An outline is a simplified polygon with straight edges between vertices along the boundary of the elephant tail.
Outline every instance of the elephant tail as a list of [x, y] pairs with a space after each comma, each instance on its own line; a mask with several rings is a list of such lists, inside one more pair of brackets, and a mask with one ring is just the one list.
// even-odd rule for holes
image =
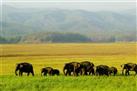
[[32, 66], [32, 76], [34, 76], [34, 71]]
[[123, 64], [120, 66], [123, 67], [125, 65]]
[[17, 70], [15, 70], [15, 74], [17, 77], [18, 73], [17, 75]]

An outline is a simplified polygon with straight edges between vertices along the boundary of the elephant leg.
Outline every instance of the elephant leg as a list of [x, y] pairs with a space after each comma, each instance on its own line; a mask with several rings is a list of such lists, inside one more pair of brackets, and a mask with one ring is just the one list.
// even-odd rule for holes
[[80, 71], [80, 75], [82, 75], [82, 71]]
[[75, 69], [74, 74], [74, 76], [78, 76], [78, 73]]
[[64, 74], [66, 77], [68, 75], [68, 71], [67, 70]]
[[80, 75], [84, 75], [84, 71], [85, 73], [84, 69], [81, 69], [80, 74]]
[[122, 75], [124, 75], [124, 69], [122, 69]]
[[78, 76], [78, 73], [80, 72], [76, 71], [76, 76]]
[[75, 71], [73, 71], [73, 76], [75, 76]]
[[98, 72], [98, 75], [101, 76], [103, 74], [100, 72]]
[[32, 76], [34, 76], [34, 72], [33, 71], [31, 72]]
[[75, 77], [76, 75], [76, 73], [74, 69], [73, 74]]
[[114, 74], [114, 76], [118, 73], [115, 71]]
[[67, 74], [67, 70], [63, 70], [64, 75], [66, 76]]
[[70, 77], [71, 73], [68, 69], [65, 74], [66, 76], [69, 75]]
[[78, 76], [80, 72], [80, 69], [77, 69], [76, 72], [77, 77]]
[[49, 73], [50, 76], [53, 76], [53, 74], [51, 70]]
[[95, 72], [93, 68], [92, 70], [92, 74], [95, 75]]
[[24, 75], [23, 74], [23, 72], [20, 72], [20, 76]]
[[96, 72], [95, 75], [98, 76], [98, 72]]
[[87, 71], [86, 70], [84, 74], [87, 75], [88, 75]]
[[115, 71], [113, 75], [115, 76], [116, 75]]
[[91, 75], [91, 73], [93, 72], [89, 71], [89, 75]]
[[128, 75], [130, 75], [129, 70], [127, 68], [126, 73]]
[[68, 72], [69, 76], [71, 76], [71, 71]]
[[19, 76], [21, 76], [21, 71], [19, 71]]
[[130, 74], [128, 69], [128, 72], [127, 72], [129, 76]]
[[90, 76], [92, 72], [92, 75], [95, 75], [94, 69], [92, 69], [93, 70], [90, 70], [89, 74]]
[[58, 77], [60, 74], [61, 73], [57, 73]]
[[67, 69], [65, 73], [64, 71], [64, 75], [67, 76], [69, 73]]
[[108, 71], [107, 73], [106, 73], [108, 77], [109, 75]]
[[48, 73], [44, 72], [44, 76], [47, 76], [47, 74]]
[[135, 77], [137, 75], [137, 71], [135, 71]]
[[28, 71], [27, 76], [29, 76], [30, 72], [29, 73]]
[[129, 75], [129, 71], [127, 69], [125, 73], [126, 76]]

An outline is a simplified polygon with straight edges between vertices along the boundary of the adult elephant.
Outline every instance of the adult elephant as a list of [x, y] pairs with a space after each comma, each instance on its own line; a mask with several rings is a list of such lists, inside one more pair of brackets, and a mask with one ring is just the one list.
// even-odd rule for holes
[[106, 65], [99, 65], [97, 66], [96, 67], [96, 75], [105, 75], [109, 76], [109, 67]]
[[135, 74], [136, 76], [137, 74], [137, 64], [134, 68]]
[[69, 62], [71, 63], [66, 63], [63, 69], [64, 75], [71, 75], [72, 72], [74, 76], [78, 76], [78, 73], [80, 73], [80, 70], [81, 66], [79, 62]]
[[94, 69], [94, 64], [88, 61], [84, 61], [80, 63], [81, 65], [81, 75], [90, 75], [92, 73], [93, 76], [95, 74]]
[[45, 76], [49, 75], [52, 76], [53, 74], [52, 75], [53, 69], [52, 67], [44, 67], [46, 68], [42, 68], [41, 71], [41, 76], [44, 75]]
[[28, 77], [31, 72], [32, 76], [34, 76], [34, 73], [32, 64], [25, 62], [21, 63], [18, 63], [15, 70], [15, 74], [18, 75], [17, 72], [18, 70], [19, 72], [19, 76], [22, 76], [24, 71], [26, 74], [27, 72], [27, 75]]
[[124, 75], [124, 71], [125, 71], [125, 75], [130, 75], [129, 71], [135, 71], [136, 73], [136, 69], [135, 68], [137, 64], [133, 63], [127, 63], [120, 66], [123, 67], [122, 70], [122, 75]]
[[116, 75], [118, 71], [116, 67], [111, 67], [109, 68], [109, 72], [110, 76], [112, 74], [115, 76]]
[[71, 63], [65, 63], [63, 70], [63, 72], [65, 76], [69, 75], [70, 76], [73, 71], [74, 67]]

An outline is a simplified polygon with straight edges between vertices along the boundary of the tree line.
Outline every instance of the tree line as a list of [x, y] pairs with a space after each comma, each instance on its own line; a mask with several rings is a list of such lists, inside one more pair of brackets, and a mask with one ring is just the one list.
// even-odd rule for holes
[[78, 43], [93, 42], [110, 42], [125, 41], [129, 42], [130, 41], [136, 41], [136, 37], [134, 36], [128, 37], [130, 36], [125, 36], [118, 38], [114, 36], [103, 36], [105, 37], [101, 36], [101, 37], [99, 36], [98, 38], [94, 38], [94, 37], [81, 34], [77, 33], [67, 32], [68, 33], [58, 32], [35, 32], [37, 33], [26, 34], [28, 35], [18, 36], [8, 37], [0, 36], [0, 43], [4, 43], [2, 44], [7, 43]]

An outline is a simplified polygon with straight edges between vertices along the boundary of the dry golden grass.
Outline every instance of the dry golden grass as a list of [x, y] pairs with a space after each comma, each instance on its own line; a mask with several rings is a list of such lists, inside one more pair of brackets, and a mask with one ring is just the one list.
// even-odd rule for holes
[[14, 44], [0, 45], [0, 54], [1, 62], [0, 67], [1, 69], [0, 74], [3, 75], [13, 75], [15, 69], [16, 63], [23, 62], [29, 62], [33, 64], [34, 65], [34, 69], [36, 74], [40, 74], [40, 69], [45, 66], [50, 66], [55, 68], [59, 68], [62, 72], [62, 69], [64, 65], [64, 63], [72, 61], [76, 61], [80, 62], [86, 60], [88, 60], [94, 63], [95, 65], [104, 64], [111, 66], [116, 66], [120, 71], [121, 69], [120, 65], [124, 63], [131, 62], [137, 63], [136, 58], [137, 54], [136, 47], [137, 49], [137, 44], [135, 43], [82, 43], [76, 44], [72, 43], [68, 43], [66, 44]]

